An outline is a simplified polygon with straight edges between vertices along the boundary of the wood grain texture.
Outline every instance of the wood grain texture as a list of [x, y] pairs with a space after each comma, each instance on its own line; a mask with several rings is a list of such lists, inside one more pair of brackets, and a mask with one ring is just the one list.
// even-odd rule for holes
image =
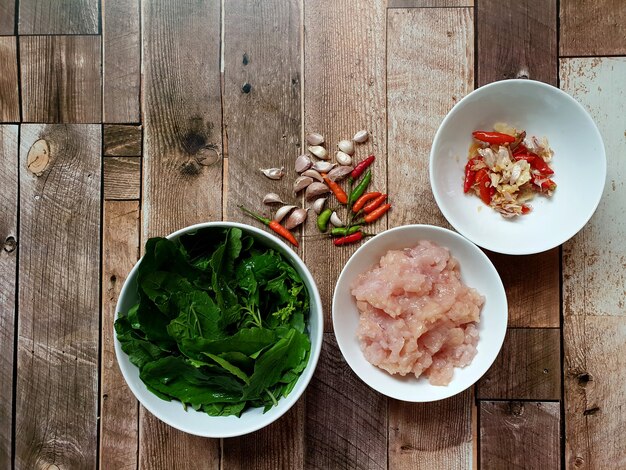
[[0, 122], [20, 122], [19, 96], [19, 89], [17, 65], [17, 50], [15, 37], [0, 37], [0, 69], [2, 72], [0, 75]]
[[194, 223], [220, 219], [222, 210], [222, 166], [220, 158], [215, 164], [207, 165], [215, 155], [221, 155], [220, 40], [220, 5], [218, 0], [187, 1], [143, 0], [142, 16], [144, 74], [143, 97], [144, 115], [143, 232], [144, 237], [165, 235], [175, 230]]
[[[269, 208], [262, 204], [263, 196], [269, 192], [279, 193], [283, 200], [298, 205], [302, 202], [300, 196], [296, 197], [292, 193], [293, 182], [298, 175], [294, 170], [294, 161], [301, 152], [301, 130], [300, 25], [302, 20], [298, 0], [255, 2], [239, 0], [226, 2], [224, 14], [225, 41], [224, 100], [224, 125], [228, 140], [228, 191], [225, 210], [227, 219], [255, 223], [237, 208], [240, 204], [269, 213]], [[285, 166], [287, 176], [278, 181], [268, 179], [258, 169]]]
[[[367, 143], [356, 147], [354, 161], [358, 162], [374, 153], [377, 159], [372, 168], [373, 177], [370, 189], [386, 193], [386, 168], [385, 54], [386, 6], [384, 1], [361, 0], [350, 2], [338, 2], [330, 0], [304, 1], [304, 120], [304, 132], [319, 132], [324, 136], [329, 153], [334, 155], [337, 143], [343, 139], [350, 139], [358, 130], [367, 129], [371, 134]], [[307, 221], [305, 235], [312, 237], [306, 240], [304, 250], [304, 260], [315, 278], [319, 288], [325, 315], [325, 327], [327, 331], [332, 329], [330, 301], [336, 281], [341, 269], [358, 246], [346, 246], [339, 249], [319, 234], [314, 217]], [[387, 228], [387, 220], [385, 216], [367, 231], [377, 233]], [[396, 196], [395, 190], [390, 196], [392, 202]]]
[[70, 123], [99, 123], [101, 119], [101, 111], [100, 38], [95, 36], [26, 36], [20, 38], [20, 54], [23, 120], [27, 122]]
[[[194, 1], [142, 0], [142, 35], [144, 80], [142, 86], [144, 138], [142, 213], [142, 239], [164, 235], [188, 225], [222, 218], [222, 159], [211, 165], [206, 165], [212, 157], [221, 153], [220, 40], [220, 4], [218, 0]], [[139, 461], [142, 468], [211, 468], [217, 466], [219, 457], [219, 441], [194, 437], [167, 426], [141, 408]]]
[[139, 0], [102, 0], [103, 77], [103, 123], [132, 123], [140, 121], [140, 90], [141, 68], [140, 22], [140, 11]]
[[549, 0], [538, 2], [531, 0], [523, 0], [516, 2], [502, 2], [498, 0], [481, 0], [477, 5], [477, 43], [478, 67], [477, 72], [478, 82], [480, 86], [493, 81], [514, 78], [529, 78], [556, 85], [557, 73], [557, 13], [556, 0]]
[[333, 334], [325, 333], [319, 362], [314, 376], [306, 392], [306, 400], [307, 418], [305, 430], [305, 468], [319, 469], [338, 468], [387, 469], [387, 398], [364, 385], [343, 359]]
[[[474, 83], [473, 14], [472, 9], [438, 9], [388, 10], [387, 110], [388, 114], [388, 183], [395, 196], [396, 210], [389, 215], [389, 226], [413, 223], [426, 223], [448, 226], [433, 199], [428, 176], [428, 163], [431, 144], [440, 122], [455, 102], [471, 91]], [[435, 404], [414, 404], [392, 400], [389, 407], [390, 467], [403, 469], [422, 468], [472, 468], [472, 418], [471, 393], [467, 393]]]
[[474, 6], [474, 0], [387, 0], [388, 8], [408, 8], [431, 7], [470, 7]]
[[13, 0], [0, 0], [0, 35], [12, 35], [16, 34], [15, 27], [15, 10], [16, 2]]
[[560, 404], [555, 402], [494, 402], [484, 401], [479, 403], [481, 444], [480, 449], [481, 469], [539, 469], [543, 468], [554, 470], [561, 468], [560, 450]]
[[126, 125], [104, 124], [104, 143], [103, 152], [105, 156], [142, 156], [142, 127], [135, 125]]
[[560, 55], [567, 56], [625, 55], [626, 51], [626, 3], [620, 0], [597, 0], [593, 2], [587, 2], [583, 0], [560, 0]]
[[[231, 0], [224, 3], [224, 129], [227, 136], [228, 166], [225, 172], [228, 184], [225, 194], [225, 219], [259, 225], [241, 213], [237, 206], [241, 204], [253, 209], [269, 213], [269, 207], [262, 204], [263, 196], [270, 191], [280, 194], [283, 200], [300, 205], [301, 199], [292, 195], [293, 181], [297, 176], [293, 168], [294, 160], [301, 152], [301, 51], [300, 30], [302, 17], [299, 0], [254, 2]], [[284, 468], [303, 468], [304, 438], [304, 406], [302, 400], [284, 416], [270, 426], [250, 435], [224, 440], [222, 447], [222, 468], [273, 469], [278, 464]], [[259, 168], [284, 167], [288, 176], [278, 181], [270, 180], [260, 173]]]
[[183, 433], [163, 423], [147, 411], [144, 407], [140, 407], [140, 433], [139, 470], [165, 469], [188, 470], [207, 470], [219, 468], [219, 440], [204, 438]]
[[137, 465], [138, 427], [138, 402], [126, 384], [118, 366], [114, 349], [114, 330], [115, 308], [122, 287], [128, 274], [139, 257], [140, 206], [138, 201], [106, 201], [103, 207], [103, 228], [102, 251], [103, 255], [102, 274], [102, 302], [101, 357], [100, 372], [101, 378], [100, 441], [99, 464], [101, 469], [135, 469]]
[[103, 166], [104, 174], [104, 196], [105, 200], [128, 200], [140, 198], [141, 184], [141, 157], [105, 157]]
[[479, 382], [477, 386], [477, 399], [521, 399], [544, 400], [559, 400], [561, 396], [560, 337], [560, 329], [552, 328], [519, 329], [515, 328], [508, 330], [503, 346], [495, 362]]
[[624, 324], [626, 313], [626, 226], [623, 215], [626, 210], [625, 190], [626, 186], [626, 162], [623, 151], [626, 140], [626, 94], [622, 85], [626, 77], [626, 59], [622, 58], [561, 59], [561, 87], [580, 101], [593, 117], [603, 137], [607, 158], [607, 180], [603, 196], [595, 213], [588, 224], [574, 237], [563, 246], [563, 311], [566, 462], [571, 469], [626, 468], [626, 448], [616, 443], [615, 438], [626, 425], [623, 405], [626, 400], [626, 328]]
[[509, 307], [509, 317], [508, 326], [513, 327], [556, 328], [560, 327], [560, 304], [558, 287], [560, 283], [560, 275], [558, 267], [558, 248], [550, 252], [523, 256], [523, 273], [529, 274], [525, 279], [520, 272], [520, 263], [515, 261], [517, 257], [490, 252], [486, 252], [497, 268], [505, 288]]
[[[15, 463], [17, 468], [91, 468], [96, 465], [99, 325], [99, 309], [101, 130], [100, 125], [36, 125], [26, 124], [21, 126], [20, 149], [20, 220], [19, 313], [16, 402], [16, 446]], [[32, 145], [39, 139], [47, 140], [51, 160], [41, 176], [37, 176], [26, 169], [27, 155]]]
[[43, 35], [60, 34], [99, 34], [99, 4], [98, 0], [19, 0], [19, 35], [26, 35], [39, 34]]
[[[430, 147], [441, 121], [456, 102], [473, 89], [474, 78], [473, 31], [473, 14], [471, 9], [414, 9], [410, 10], [390, 10], [388, 14], [388, 62], [387, 66], [388, 148], [388, 184], [393, 190], [395, 209], [389, 216], [389, 225], [394, 226], [413, 223], [427, 223], [449, 227], [437, 206], [431, 191], [428, 172]], [[417, 43], [422, 44], [420, 48], [413, 47]]]
[[390, 400], [389, 413], [389, 468], [398, 469], [429, 469], [442, 468], [467, 469], [472, 468], [472, 420], [467, 418], [467, 413], [472, 407], [472, 392], [468, 390], [449, 399], [433, 403], [410, 404], [395, 400]]
[[[478, 59], [477, 78], [480, 86], [494, 81], [511, 78], [529, 78], [557, 85], [557, 32], [556, 0], [551, 0], [539, 3], [526, 0], [510, 4], [492, 0], [478, 2], [477, 9], [477, 52]], [[510, 320], [512, 326], [523, 327], [559, 327], [559, 249], [554, 249], [545, 253], [521, 258], [494, 254], [489, 254], [504, 282], [509, 302]], [[518, 267], [513, 271], [512, 266]]]
[[0, 468], [10, 468], [12, 463], [11, 456], [13, 416], [12, 411], [13, 402], [14, 346], [16, 312], [15, 293], [16, 285], [18, 244], [17, 229], [18, 207], [18, 125], [0, 125], [0, 188], [0, 241], [2, 245], [0, 252], [0, 325], [0, 395], [2, 399], [0, 403]]

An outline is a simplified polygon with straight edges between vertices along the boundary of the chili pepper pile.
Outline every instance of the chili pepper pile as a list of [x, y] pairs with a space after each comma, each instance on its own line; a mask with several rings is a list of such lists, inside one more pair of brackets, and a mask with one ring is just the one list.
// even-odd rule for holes
[[469, 159], [465, 167], [465, 174], [463, 189], [465, 193], [472, 191], [476, 193], [483, 202], [493, 208], [505, 217], [529, 214], [533, 208], [527, 204], [537, 192], [549, 197], [556, 188], [556, 184], [550, 177], [555, 173], [548, 164], [553, 154], [545, 138], [540, 141], [535, 137], [528, 139], [525, 131], [519, 131], [503, 123], [494, 124], [495, 131], [476, 131], [472, 133], [475, 140], [470, 148]]
[[[332, 237], [334, 245], [340, 246], [357, 242], [373, 234], [363, 232], [363, 226], [374, 222], [384, 215], [392, 206], [387, 202], [387, 195], [377, 191], [368, 192], [372, 179], [371, 167], [376, 158], [372, 154], [352, 167], [355, 144], [361, 144], [368, 140], [369, 133], [364, 130], [356, 133], [352, 140], [342, 140], [337, 145], [339, 149], [335, 156], [337, 164], [329, 162], [330, 157], [324, 145], [324, 137], [319, 133], [310, 133], [306, 137], [310, 154], [300, 155], [295, 162], [295, 171], [301, 175], [294, 183], [294, 195], [305, 189], [305, 200], [314, 201], [308, 210], [285, 202], [277, 193], [269, 193], [262, 199], [265, 204], [284, 204], [276, 212], [273, 218], [268, 218], [239, 205], [242, 211], [265, 225], [297, 247], [298, 243], [290, 229], [302, 224], [307, 219], [307, 211], [311, 208], [318, 214], [316, 224], [319, 231]], [[270, 168], [261, 170], [268, 179], [278, 180], [284, 176], [284, 168]], [[335, 209], [327, 199], [327, 193], [332, 193], [337, 204]], [[343, 205], [345, 214], [343, 221], [337, 213]], [[342, 179], [347, 182], [344, 189], [340, 183]], [[284, 226], [280, 222], [289, 214]], [[312, 161], [311, 156], [318, 157], [319, 161]], [[325, 204], [330, 207], [324, 208]]]

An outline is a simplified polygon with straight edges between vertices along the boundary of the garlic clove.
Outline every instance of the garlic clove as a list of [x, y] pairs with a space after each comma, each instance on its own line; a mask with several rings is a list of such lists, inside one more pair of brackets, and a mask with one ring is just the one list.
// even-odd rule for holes
[[302, 208], [298, 208], [292, 211], [285, 223], [285, 228], [290, 230], [296, 227], [301, 224], [306, 220], [307, 216], [307, 210]]
[[309, 156], [307, 155], [299, 155], [295, 161], [295, 170], [297, 173], [301, 173], [310, 168], [312, 164], [312, 162]]
[[321, 213], [324, 207], [327, 198], [319, 198], [314, 201], [314, 202], [311, 207], [317, 214]]
[[339, 166], [334, 168], [328, 173], [328, 177], [333, 181], [339, 181], [343, 179], [347, 176], [355, 169], [351, 166]]
[[363, 143], [367, 141], [369, 137], [369, 134], [367, 130], [359, 130], [354, 136], [352, 140], [357, 143]]
[[310, 146], [308, 147], [308, 151], [318, 158], [324, 160], [328, 160], [329, 158], [328, 152], [324, 147], [317, 145], [315, 146]]
[[268, 205], [273, 204], [280, 203], [284, 204], [279, 195], [275, 193], [269, 193], [265, 195], [263, 199], [263, 203]]
[[284, 175], [284, 167], [280, 167], [282, 168], [274, 168], [260, 169], [261, 172], [267, 177], [274, 180], [278, 180], [282, 178]]
[[312, 169], [313, 169], [321, 173], [327, 173], [333, 168], [337, 165], [336, 164], [325, 161], [318, 161], [313, 164]]
[[319, 172], [313, 169], [310, 169], [302, 173], [302, 176], [307, 176], [312, 178], [320, 182], [324, 182], [323, 178]]
[[333, 226], [338, 227], [343, 227], [344, 225], [342, 221], [340, 219], [336, 212], [333, 212], [330, 218], [330, 222]]
[[307, 176], [299, 176], [295, 181], [293, 185], [293, 190], [295, 195], [296, 194], [307, 187], [312, 183], [313, 183], [313, 179], [311, 177]]
[[306, 189], [305, 196], [307, 200], [310, 200], [327, 193], [331, 190], [325, 184], [317, 182], [313, 182], [313, 183], [309, 185]]
[[321, 134], [317, 133], [310, 133], [306, 135], [306, 140], [309, 145], [315, 146], [320, 145], [324, 142], [324, 138]]
[[354, 143], [350, 140], [341, 140], [338, 144], [338, 148], [343, 152], [349, 155], [353, 155], [355, 150], [354, 145]]
[[290, 212], [298, 206], [292, 205], [285, 205], [277, 210], [274, 219], [278, 222], [282, 221], [283, 218]]
[[351, 165], [352, 161], [352, 157], [346, 153], [342, 151], [337, 151], [336, 154], [336, 161], [341, 165]]

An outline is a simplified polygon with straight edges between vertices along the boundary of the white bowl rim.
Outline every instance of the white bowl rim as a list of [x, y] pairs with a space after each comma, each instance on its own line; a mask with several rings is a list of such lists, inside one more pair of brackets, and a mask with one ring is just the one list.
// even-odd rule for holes
[[[559, 88], [541, 81], [529, 79], [507, 79], [489, 83], [477, 88], [458, 101], [443, 119], [435, 135], [429, 157], [429, 176], [432, 193], [440, 210], [448, 222], [464, 237], [481, 247], [494, 252], [509, 255], [527, 255], [545, 252], [561, 245], [578, 233], [589, 221], [597, 209], [603, 194], [606, 185], [607, 171], [606, 151], [601, 134], [595, 122], [583, 105], [570, 95]], [[505, 250], [483, 241], [479, 243], [471, 238], [461, 227], [457, 226], [443, 204], [434, 188], [434, 178], [433, 171], [435, 155], [435, 149], [439, 146], [442, 130], [453, 115], [456, 109], [466, 101], [492, 88], [509, 85], [510, 84], [521, 84], [548, 89], [570, 102], [581, 111], [601, 145], [601, 154], [597, 156], [603, 168], [603, 180], [601, 190], [596, 194], [593, 203], [593, 208], [580, 227], [573, 231], [564, 232], [557, 243], [539, 250], [527, 249], [515, 249], [515, 247]]]
[[[308, 386], [316, 369], [322, 347], [324, 326], [324, 317], [320, 294], [314, 279], [306, 265], [294, 250], [279, 239], [271, 234], [259, 228], [247, 224], [225, 221], [215, 221], [194, 224], [178, 230], [164, 237], [168, 239], [173, 239], [190, 232], [205, 228], [239, 228], [271, 240], [276, 243], [289, 254], [289, 258], [300, 267], [311, 287], [309, 295], [315, 299], [318, 310], [319, 329], [315, 337], [310, 336], [311, 342], [311, 352], [309, 358], [309, 362], [299, 378], [297, 384], [288, 396], [280, 399], [278, 407], [282, 401], [284, 405], [274, 416], [262, 415], [262, 417], [268, 416], [272, 419], [259, 419], [246, 427], [242, 419], [242, 431], [217, 433], [213, 432], [199, 433], [185, 428], [172, 420], [164, 418], [148, 403], [143, 400], [143, 390], [138, 390], [132, 382], [128, 380], [127, 374], [132, 373], [121, 365], [120, 357], [128, 355], [122, 350], [113, 326], [114, 344], [117, 362], [126, 383], [138, 401], [151, 413], [158, 419], [175, 428], [186, 433], [203, 437], [218, 438], [236, 437], [251, 433], [265, 427], [281, 418], [300, 398]], [[128, 281], [135, 273], [143, 257], [143, 255], [136, 263], [127, 276], [116, 303], [115, 320], [117, 320], [119, 311], [120, 301], [132, 287]], [[201, 413], [194, 410], [185, 411], [181, 405], [181, 412], [190, 412]], [[132, 368], [139, 369], [131, 363]]]
[[358, 248], [348, 261], [342, 270], [338, 278], [336, 287], [347, 271], [352, 261], [357, 258], [360, 252], [365, 250], [368, 244], [372, 243], [379, 237], [385, 236], [391, 233], [398, 231], [419, 229], [420, 230], [431, 230], [437, 232], [441, 232], [454, 238], [465, 244], [473, 250], [481, 261], [485, 262], [488, 267], [495, 275], [498, 290], [502, 292], [503, 296], [506, 318], [505, 327], [501, 335], [496, 354], [489, 360], [483, 363], [483, 366], [477, 375], [475, 380], [463, 389], [434, 398], [410, 400], [391, 394], [387, 391], [372, 384], [367, 381], [353, 368], [348, 356], [335, 332], [335, 305], [337, 301], [338, 289], [335, 288], [332, 301], [332, 312], [333, 332], [342, 355], [354, 373], [358, 376], [361, 381], [371, 388], [384, 395], [397, 400], [414, 403], [422, 403], [438, 401], [449, 398], [465, 391], [478, 382], [482, 376], [486, 373], [493, 364], [500, 353], [505, 339], [508, 328], [508, 301], [505, 289], [499, 274], [497, 270], [491, 261], [483, 251], [475, 244], [455, 231], [443, 227], [427, 224], [408, 224], [395, 227], [387, 230], [370, 239]]

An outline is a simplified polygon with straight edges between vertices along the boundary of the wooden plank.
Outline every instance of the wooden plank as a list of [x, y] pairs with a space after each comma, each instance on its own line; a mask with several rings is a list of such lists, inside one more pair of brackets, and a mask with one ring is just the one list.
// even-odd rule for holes
[[481, 444], [480, 449], [481, 468], [532, 469], [546, 468], [555, 470], [561, 468], [560, 448], [560, 404], [555, 402], [491, 402], [479, 402]]
[[104, 160], [104, 196], [105, 200], [131, 200], [140, 198], [141, 184], [141, 157], [106, 157]]
[[[220, 219], [222, 210], [222, 159], [208, 166], [215, 155], [221, 155], [220, 38], [220, 2], [216, 0], [190, 2], [163, 0], [142, 0], [142, 21], [143, 73], [142, 98], [144, 113], [144, 152], [142, 218], [142, 239], [166, 234], [193, 223]], [[208, 468], [217, 467], [219, 456], [219, 441], [193, 437], [165, 425], [142, 408], [140, 412], [140, 439], [139, 456], [140, 468]]]
[[317, 369], [306, 393], [307, 420], [305, 430], [305, 468], [360, 468], [387, 469], [387, 398], [363, 384], [349, 367], [342, 357], [333, 334], [325, 332], [323, 345]]
[[509, 307], [509, 327], [556, 328], [560, 327], [560, 315], [558, 287], [560, 283], [560, 275], [558, 267], [558, 248], [548, 253], [523, 256], [523, 273], [532, 274], [525, 278], [520, 273], [520, 263], [515, 261], [513, 257], [491, 252], [487, 253], [498, 270], [506, 290]]
[[624, 192], [626, 185], [626, 161], [623, 157], [623, 148], [626, 135], [626, 94], [622, 85], [626, 77], [626, 58], [591, 58], [587, 59], [562, 59], [561, 64], [561, 87], [578, 100], [589, 110], [603, 137], [607, 158], [607, 181], [603, 197], [595, 214], [581, 232], [563, 246], [563, 263], [564, 363], [566, 462], [571, 468], [626, 468], [626, 447], [615, 444], [615, 438], [625, 426], [623, 404], [626, 400], [626, 328], [624, 324], [626, 286], [626, 224], [622, 216], [626, 210]]
[[16, 2], [13, 0], [0, 0], [0, 35], [12, 35], [16, 34], [15, 27], [15, 10]]
[[[101, 130], [100, 125], [38, 125], [26, 124], [21, 126], [20, 149], [20, 216], [19, 309], [15, 427], [19, 437], [16, 442], [15, 462], [16, 468], [90, 468], [95, 467], [97, 448], [99, 313]], [[27, 169], [27, 157], [32, 145], [42, 138], [49, 146], [48, 163], [38, 177]]]
[[20, 55], [23, 119], [27, 122], [71, 123], [96, 123], [101, 121], [101, 113], [100, 38], [95, 36], [28, 36], [20, 38]]
[[193, 3], [181, 1], [143, 0], [142, 14], [144, 85], [142, 89], [144, 106], [144, 212], [142, 234], [146, 237], [163, 235], [191, 224], [221, 218], [222, 158], [213, 164], [216, 155], [221, 157], [220, 38], [220, 2], [216, 0], [204, 0]]
[[626, 4], [621, 0], [597, 0], [593, 2], [589, 2], [582, 0], [560, 0], [560, 56], [567, 56], [626, 55], [626, 47]]
[[126, 125], [104, 124], [104, 141], [103, 152], [105, 156], [142, 156], [142, 127], [135, 125]]
[[544, 400], [559, 400], [561, 396], [560, 335], [559, 329], [553, 328], [545, 328], [531, 329], [509, 329], [502, 348], [495, 362], [479, 382], [477, 386], [477, 399], [521, 399]]
[[0, 253], [0, 284], [2, 288], [0, 292], [0, 378], [0, 396], [4, 398], [0, 402], [0, 468], [10, 468], [12, 463], [11, 457], [13, 414], [12, 410], [13, 400], [15, 315], [15, 297], [17, 266], [17, 254], [18, 178], [18, 125], [0, 125], [0, 179], [0, 239], [2, 246]]
[[102, 295], [101, 364], [100, 368], [101, 380], [100, 441], [99, 464], [100, 468], [132, 469], [137, 467], [138, 427], [138, 402], [128, 387], [118, 367], [114, 349], [114, 332], [113, 325], [117, 300], [126, 277], [139, 258], [139, 242], [140, 210], [139, 201], [106, 201], [103, 208], [103, 229], [102, 250], [103, 254], [102, 277]]
[[[507, 4], [494, 0], [480, 1], [477, 7], [478, 68], [477, 73], [479, 85], [507, 78], [530, 78], [556, 85], [557, 47], [556, 27], [557, 23], [555, 0], [537, 3], [529, 0]], [[557, 248], [545, 253], [521, 258], [516, 256], [513, 264], [511, 256], [489, 254], [503, 279], [509, 301], [510, 325], [518, 327], [559, 327], [559, 252]], [[518, 266], [514, 271], [510, 266]]]
[[46, 34], [99, 34], [99, 4], [98, 0], [19, 0], [19, 35]]
[[[388, 171], [388, 183], [390, 188], [394, 188], [395, 210], [389, 214], [389, 225], [394, 226], [413, 223], [427, 223], [443, 226], [449, 226], [439, 211], [430, 188], [428, 172], [430, 146], [441, 121], [456, 102], [473, 89], [473, 15], [470, 9], [416, 9], [412, 10], [390, 10], [388, 16], [388, 56], [387, 75], [389, 155], [393, 162]], [[419, 49], [413, 46], [418, 43], [423, 44]]]
[[[248, 2], [243, 0], [225, 2], [224, 19], [224, 61], [224, 125], [228, 138], [228, 191], [225, 210], [227, 219], [256, 224], [236, 207], [243, 204], [253, 209], [262, 211], [269, 208], [261, 203], [264, 195], [270, 192], [278, 193], [284, 200], [294, 204], [301, 204], [301, 197], [294, 197], [292, 190], [294, 181], [298, 175], [294, 170], [294, 160], [301, 152], [301, 123], [300, 32], [301, 14], [298, 0], [277, 0], [262, 2]], [[267, 179], [258, 168], [285, 167], [286, 176], [278, 181]], [[267, 17], [273, 17], [271, 22], [262, 21]]]
[[530, 0], [523, 0], [516, 2], [502, 2], [498, 0], [481, 0], [477, 6], [477, 43], [478, 66], [477, 70], [478, 84], [483, 85], [493, 81], [514, 78], [529, 78], [546, 82], [552, 84], [556, 84], [557, 74], [557, 15], [556, 0], [537, 2]]
[[20, 122], [19, 97], [17, 63], [17, 50], [15, 37], [0, 37], [0, 69], [2, 72], [0, 75], [0, 122]]
[[[250, 2], [243, 0], [232, 0], [224, 3], [224, 126], [228, 140], [228, 166], [225, 172], [228, 186], [225, 190], [225, 218], [255, 224], [252, 220], [244, 216], [237, 207], [240, 203], [255, 210], [265, 211], [269, 208], [261, 203], [267, 192], [277, 192], [286, 201], [299, 204], [302, 200], [293, 196], [292, 187], [296, 174], [293, 168], [294, 160], [301, 152], [301, 49], [300, 32], [302, 18], [299, 0], [276, 0], [261, 2]], [[301, 399], [286, 415], [270, 426], [250, 435], [224, 440], [222, 447], [222, 468], [274, 469], [278, 463], [285, 468], [303, 468], [304, 448], [304, 405]], [[268, 180], [258, 169], [285, 166], [287, 176], [278, 181]]]
[[[359, 161], [374, 153], [378, 157], [373, 167], [373, 177], [370, 188], [386, 193], [386, 99], [385, 94], [386, 16], [385, 1], [360, 0], [352, 2], [308, 1], [304, 3], [304, 106], [305, 132], [319, 132], [324, 136], [330, 153], [334, 154], [338, 140], [351, 138], [357, 130], [366, 129], [372, 133], [367, 143], [356, 147], [355, 161]], [[353, 245], [339, 249], [319, 234], [315, 224], [315, 217], [311, 217], [305, 229], [305, 235], [311, 237], [305, 241], [304, 260], [315, 278], [319, 287], [325, 314], [325, 330], [332, 331], [331, 312], [331, 300], [337, 277], [347, 260], [358, 247]], [[377, 233], [387, 228], [386, 217], [367, 231]], [[392, 202], [398, 201], [395, 190], [391, 197]]]
[[102, 7], [103, 73], [103, 122], [124, 123], [140, 122], [140, 104], [139, 100], [141, 67], [139, 0], [102, 0]]
[[[426, 223], [448, 226], [437, 207], [431, 192], [428, 177], [429, 149], [439, 124], [454, 103], [472, 90], [474, 81], [473, 63], [473, 13], [471, 9], [438, 9], [388, 10], [387, 102], [388, 106], [388, 151], [391, 164], [388, 168], [388, 184], [395, 194], [396, 210], [389, 215], [389, 226], [413, 223]], [[389, 462], [391, 468], [471, 468], [473, 459], [472, 446], [472, 416], [471, 391], [437, 404], [413, 404], [391, 400], [389, 410]]]
[[405, 8], [428, 7], [470, 7], [474, 6], [474, 0], [388, 0], [388, 8]]
[[395, 400], [390, 400], [389, 447], [389, 468], [397, 469], [462, 468], [472, 468], [473, 455], [472, 450], [472, 420], [467, 418], [468, 410], [472, 409], [472, 392], [468, 390], [449, 399], [433, 403], [409, 404]]

